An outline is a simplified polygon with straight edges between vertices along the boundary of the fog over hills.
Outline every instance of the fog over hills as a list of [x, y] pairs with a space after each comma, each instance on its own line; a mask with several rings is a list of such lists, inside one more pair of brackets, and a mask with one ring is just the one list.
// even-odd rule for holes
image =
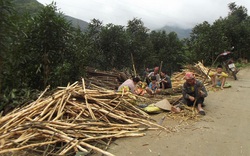
[[[34, 15], [41, 10], [44, 5], [40, 3], [36, 0], [15, 0], [13, 1], [19, 13], [29, 13], [33, 15]], [[180, 39], [189, 37], [189, 35], [191, 31], [191, 29], [185, 29], [175, 26], [173, 26], [163, 25], [162, 28], [154, 30], [157, 31], [161, 31], [163, 30], [167, 32], [168, 33], [172, 32], [176, 32], [178, 36]], [[84, 21], [85, 20], [80, 19], [64, 14], [65, 18], [66, 19], [70, 22], [71, 22], [73, 26], [77, 28], [80, 27], [83, 31], [87, 29], [88, 25], [88, 22]], [[101, 21], [102, 21], [102, 19], [98, 19]]]

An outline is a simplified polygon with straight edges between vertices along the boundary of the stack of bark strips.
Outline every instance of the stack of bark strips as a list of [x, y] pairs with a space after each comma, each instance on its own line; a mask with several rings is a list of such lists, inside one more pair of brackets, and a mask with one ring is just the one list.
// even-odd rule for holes
[[123, 72], [115, 70], [109, 71], [100, 71], [96, 69], [88, 67], [87, 69], [86, 67], [87, 78], [85, 78], [87, 86], [87, 87], [91, 85], [89, 84], [93, 84], [107, 89], [114, 90], [116, 90], [119, 86], [120, 84], [132, 76], [128, 73], [130, 72]]
[[66, 87], [57, 87], [60, 89], [48, 97], [43, 97], [45, 90], [37, 100], [22, 108], [17, 109], [8, 114], [0, 119], [0, 154], [16, 151], [25, 150], [33, 150], [44, 155], [73, 155], [78, 152], [82, 152], [87, 153], [93, 150], [101, 153], [105, 155], [112, 156], [112, 154], [104, 150], [105, 146], [107, 148], [111, 141], [116, 138], [132, 136], [144, 136], [143, 130], [152, 129], [164, 128], [149, 119], [150, 117], [144, 112], [133, 105], [132, 102], [141, 98], [128, 93], [119, 93], [109, 90], [102, 89], [94, 90], [86, 89], [84, 80], [82, 80], [82, 84], [75, 83]]
[[196, 63], [198, 64], [185, 66], [185, 69], [181, 72], [175, 72], [172, 76], [171, 78], [173, 90], [176, 93], [181, 92], [181, 91], [183, 84], [185, 81], [184, 77], [186, 72], [193, 72], [195, 75], [196, 79], [197, 79], [203, 82], [205, 79], [204, 85], [207, 86], [211, 83], [211, 78], [207, 75], [209, 70], [208, 68], [204, 66], [201, 62]]
[[210, 70], [206, 67], [200, 62], [199, 62], [193, 66], [195, 67], [197, 72], [201, 75], [202, 75], [203, 78], [205, 78], [205, 83], [208, 82], [212, 81], [211, 80], [211, 77], [209, 76], [209, 72], [213, 72], [211, 71], [214, 69], [212, 69], [209, 71]]

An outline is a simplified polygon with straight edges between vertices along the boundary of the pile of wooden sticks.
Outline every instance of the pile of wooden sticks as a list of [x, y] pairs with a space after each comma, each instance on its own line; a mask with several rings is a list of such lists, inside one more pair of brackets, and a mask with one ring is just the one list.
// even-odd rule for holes
[[83, 78], [82, 83], [75, 83], [66, 87], [58, 87], [58, 89], [55, 93], [48, 97], [43, 97], [44, 91], [37, 100], [22, 108], [17, 109], [8, 114], [0, 119], [0, 154], [10, 152], [8, 151], [33, 150], [48, 155], [69, 155], [69, 153], [83, 152], [87, 153], [93, 150], [101, 153], [105, 155], [112, 155], [112, 154], [104, 150], [110, 143], [112, 139], [130, 136], [144, 136], [143, 130], [152, 129], [164, 128], [152, 121], [148, 115], [133, 104], [134, 99], [140, 98], [129, 93], [114, 92], [110, 90], [100, 89], [91, 90], [85, 88], [85, 83]]

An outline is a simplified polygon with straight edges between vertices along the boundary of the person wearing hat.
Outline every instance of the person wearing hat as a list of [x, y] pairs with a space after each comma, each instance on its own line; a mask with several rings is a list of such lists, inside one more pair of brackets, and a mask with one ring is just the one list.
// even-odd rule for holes
[[185, 75], [185, 79], [186, 81], [184, 82], [182, 91], [184, 103], [188, 105], [189, 106], [196, 106], [199, 113], [199, 114], [204, 115], [205, 115], [205, 112], [202, 107], [204, 100], [205, 97], [207, 97], [207, 92], [205, 87], [202, 82], [198, 81], [200, 80], [195, 79], [195, 75], [191, 72], [187, 72]]

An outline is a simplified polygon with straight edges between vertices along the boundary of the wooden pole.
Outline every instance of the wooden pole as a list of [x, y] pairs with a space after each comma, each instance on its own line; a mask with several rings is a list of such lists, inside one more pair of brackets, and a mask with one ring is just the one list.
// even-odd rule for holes
[[163, 61], [161, 61], [160, 65], [159, 74], [161, 74]]
[[137, 73], [136, 75], [136, 71], [134, 61], [133, 54], [131, 53], [132, 66], [133, 66], [134, 75], [136, 78]]

